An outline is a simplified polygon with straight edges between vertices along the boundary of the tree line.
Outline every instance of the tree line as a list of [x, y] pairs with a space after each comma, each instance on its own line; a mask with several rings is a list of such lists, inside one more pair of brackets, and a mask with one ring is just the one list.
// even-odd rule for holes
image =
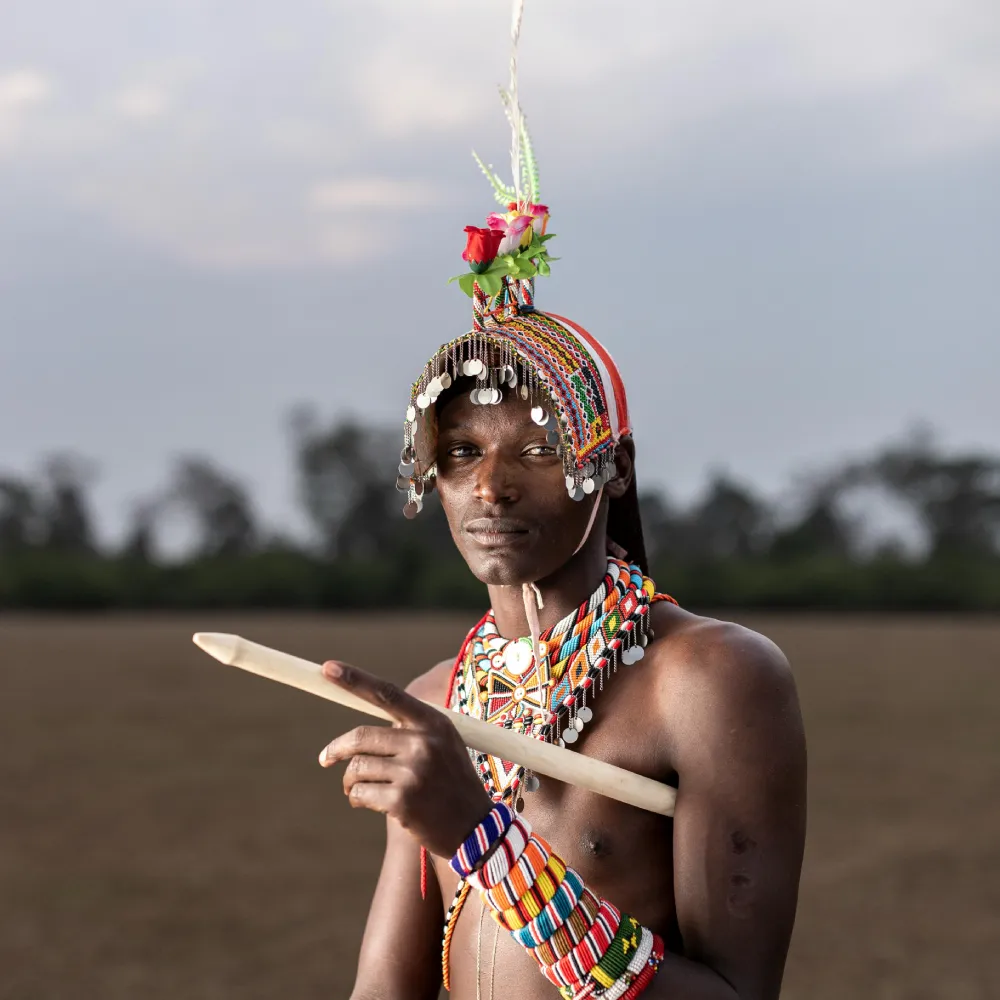
[[[166, 487], [136, 503], [124, 541], [114, 547], [100, 542], [94, 529], [91, 496], [97, 473], [93, 464], [71, 453], [49, 457], [34, 476], [0, 473], [0, 609], [64, 610], [220, 608], [483, 608], [487, 595], [456, 553], [440, 506], [431, 499], [415, 524], [403, 519], [391, 474], [398, 457], [398, 433], [349, 420], [326, 424], [311, 411], [298, 410], [291, 425], [298, 498], [311, 530], [306, 542], [270, 530], [261, 520], [246, 486], [210, 459], [195, 455], [176, 460]], [[768, 498], [723, 472], [713, 472], [697, 500], [680, 506], [659, 490], [640, 495], [644, 529], [653, 578], [687, 607], [708, 608], [1000, 611], [1000, 456], [980, 452], [952, 453], [939, 448], [930, 432], [916, 431], [865, 456], [800, 476], [780, 499]], [[195, 543], [184, 558], [166, 558], [160, 549], [164, 523], [182, 517], [190, 527]]]

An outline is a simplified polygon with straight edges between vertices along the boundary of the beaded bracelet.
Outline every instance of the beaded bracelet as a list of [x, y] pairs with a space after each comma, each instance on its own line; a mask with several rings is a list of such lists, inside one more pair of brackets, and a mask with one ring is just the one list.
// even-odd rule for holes
[[451, 867], [460, 878], [466, 878], [471, 874], [479, 860], [507, 831], [513, 822], [514, 814], [506, 804], [499, 802], [490, 812], [481, 823], [477, 825], [458, 849], [449, 863]]
[[[544, 976], [569, 1000], [635, 1000], [658, 971], [664, 952], [661, 939], [587, 888], [577, 872], [567, 866], [542, 837], [532, 834], [531, 826], [501, 803], [478, 825], [455, 854], [450, 866], [465, 880], [465, 884], [477, 888], [494, 921], [507, 929], [535, 960]], [[481, 859], [491, 851], [489, 859], [483, 864]]]
[[535, 883], [512, 907], [502, 910], [491, 909], [493, 919], [510, 932], [522, 928], [538, 916], [554, 896], [565, 875], [566, 867], [558, 856], [552, 856], [546, 869]]
[[[559, 993], [565, 1000], [584, 1000], [592, 995], [602, 1000], [623, 1000], [637, 997], [653, 978], [663, 957], [662, 940], [644, 927], [640, 944], [631, 961], [625, 974], [606, 990], [599, 990], [597, 984], [591, 978], [580, 990], [575, 990], [571, 987], [561, 987]], [[658, 953], [654, 951], [656, 941], [660, 941]]]
[[505, 835], [483, 867], [470, 873], [468, 880], [475, 888], [481, 891], [495, 887], [503, 881], [517, 863], [531, 838], [532, 830], [530, 822], [516, 815]]
[[665, 955], [665, 949], [663, 941], [658, 935], [654, 935], [651, 955], [644, 967], [629, 989], [623, 995], [621, 1000], [636, 1000], [654, 978]]
[[504, 880], [485, 893], [486, 901], [495, 909], [508, 909], [524, 896], [544, 870], [551, 854], [547, 844], [536, 835], [532, 835], [521, 855]]
[[602, 900], [600, 911], [587, 935], [570, 953], [552, 965], [543, 967], [541, 971], [555, 986], [568, 986], [585, 981], [591, 971], [606, 951], [617, 932], [621, 917], [620, 912], [606, 900]]
[[514, 939], [525, 948], [535, 948], [548, 939], [576, 909], [582, 893], [586, 891], [583, 881], [574, 869], [568, 868], [566, 876], [553, 898], [533, 921], [524, 927], [513, 932]]
[[598, 985], [606, 989], [612, 985], [627, 971], [630, 953], [634, 954], [640, 942], [643, 929], [636, 919], [630, 916], [623, 914], [615, 937], [599, 961], [591, 971], [590, 976]]
[[600, 911], [600, 901], [589, 889], [584, 891], [579, 904], [558, 929], [548, 939], [529, 951], [540, 966], [552, 965], [572, 951], [574, 947], [584, 940], [591, 929]]
[[548, 886], [548, 880], [554, 880], [553, 895], [565, 877], [566, 866], [557, 855], [551, 855], [546, 852], [532, 851], [532, 857], [527, 859], [531, 844], [519, 863], [519, 868], [513, 884], [508, 880], [486, 894], [485, 902], [496, 910], [505, 910], [530, 897], [533, 887], [543, 892]]
[[601, 1000], [620, 1000], [631, 986], [646, 965], [652, 951], [653, 943], [653, 934], [647, 928], [643, 928], [641, 940], [624, 973], [601, 994]]

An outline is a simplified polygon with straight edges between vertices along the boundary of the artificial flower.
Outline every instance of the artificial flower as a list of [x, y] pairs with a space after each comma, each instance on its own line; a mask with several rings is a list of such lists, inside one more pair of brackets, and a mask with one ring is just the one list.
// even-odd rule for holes
[[522, 246], [527, 247], [531, 241], [531, 228], [534, 219], [530, 216], [513, 211], [504, 215], [497, 213], [490, 214], [487, 219], [487, 223], [493, 231], [502, 233], [503, 238], [498, 251], [499, 255], [514, 253]]
[[532, 225], [535, 232], [540, 236], [545, 234], [549, 217], [549, 211], [548, 206], [544, 205], [529, 204], [526, 211], [533, 217]]
[[472, 271], [482, 273], [497, 256], [504, 239], [504, 233], [498, 229], [469, 226], [464, 228], [467, 235], [467, 245], [461, 257], [468, 262]]

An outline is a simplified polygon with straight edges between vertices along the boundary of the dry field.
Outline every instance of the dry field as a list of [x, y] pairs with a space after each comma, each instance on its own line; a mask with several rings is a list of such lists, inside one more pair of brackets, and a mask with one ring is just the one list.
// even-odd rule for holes
[[[356, 951], [382, 848], [381, 819], [345, 808], [337, 777], [318, 768], [314, 757], [329, 738], [350, 725], [347, 714], [317, 699], [217, 665], [190, 645], [193, 630], [235, 631], [313, 659], [338, 656], [401, 680], [454, 649], [468, 623], [454, 618], [203, 616], [0, 620], [0, 1000], [251, 1000], [347, 998], [352, 980]], [[905, 619], [815, 619], [748, 616], [740, 619], [775, 639], [791, 658], [799, 681], [810, 747], [810, 830], [798, 921], [786, 978], [785, 1000], [996, 1000], [1000, 989], [1000, 623]]]

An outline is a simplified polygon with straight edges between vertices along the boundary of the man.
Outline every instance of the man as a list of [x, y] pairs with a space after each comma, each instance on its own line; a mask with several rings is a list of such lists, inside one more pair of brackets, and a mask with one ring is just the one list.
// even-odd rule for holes
[[[575, 734], [574, 750], [678, 787], [673, 821], [546, 778], [533, 793], [529, 776], [509, 798], [524, 805], [523, 816], [594, 892], [662, 938], [665, 953], [644, 996], [696, 1000], [772, 1000], [777, 999], [795, 912], [805, 828], [805, 745], [794, 683], [784, 656], [768, 639], [739, 626], [696, 616], [663, 599], [648, 606], [650, 640], [640, 663], [607, 672], [586, 726], [561, 731]], [[570, 441], [559, 443], [537, 422], [540, 393], [524, 400], [509, 376], [498, 401], [484, 405], [481, 377], [460, 377], [441, 388], [434, 403], [415, 386], [434, 432], [423, 436], [423, 468], [430, 468], [456, 544], [474, 574], [488, 586], [496, 634], [535, 640], [588, 601], [606, 572], [609, 542], [617, 553], [625, 531], [641, 549], [631, 435], [618, 433], [601, 486], [578, 500], [565, 475]], [[325, 665], [327, 678], [388, 709], [397, 721], [393, 728], [361, 727], [335, 740], [320, 757], [326, 767], [346, 759], [344, 786], [352, 805], [387, 813], [388, 835], [384, 864], [367, 925], [352, 1000], [433, 1000], [441, 984], [441, 918], [460, 881], [447, 861], [497, 801], [505, 766], [476, 770], [448, 718], [422, 702], [456, 705], [453, 662], [447, 660], [416, 679], [405, 692], [336, 662]], [[449, 933], [448, 970], [454, 1000], [498, 994], [512, 1000], [543, 1000], [557, 994], [523, 946], [493, 920], [472, 892]], [[479, 351], [492, 371], [523, 370], [504, 351], [504, 338], [524, 339], [526, 325], [551, 320], [527, 308], [479, 337]], [[433, 876], [423, 899], [418, 872], [422, 845], [433, 857]], [[522, 600], [525, 584], [536, 586], [543, 606], [536, 611]], [[562, 332], [594, 350], [563, 321]], [[479, 366], [453, 357], [459, 373]], [[421, 467], [419, 439], [411, 461]]]
[[[458, 655], [421, 675], [404, 691], [342, 664], [326, 663], [326, 677], [390, 712], [393, 727], [361, 727], [334, 740], [319, 757], [325, 767], [348, 760], [343, 785], [352, 805], [387, 814], [387, 848], [364, 938], [352, 1000], [434, 1000], [443, 982], [456, 1000], [502, 995], [506, 1000], [634, 1000], [777, 1000], [794, 918], [805, 831], [805, 746], [794, 682], [782, 653], [762, 635], [683, 611], [648, 578], [638, 505], [632, 436], [624, 384], [608, 350], [577, 323], [535, 310], [534, 279], [550, 272], [548, 209], [539, 203], [537, 170], [517, 99], [516, 72], [522, 1], [514, 0], [512, 82], [503, 99], [512, 128], [512, 188], [485, 170], [505, 211], [488, 215], [486, 228], [466, 227], [468, 272], [456, 280], [473, 301], [473, 329], [437, 350], [411, 389], [397, 487], [408, 494], [404, 514], [416, 517], [429, 490], [437, 489], [456, 545], [475, 576], [487, 586], [492, 608], [471, 632]], [[468, 748], [436, 704], [676, 786], [675, 814], [670, 819], [570, 786]]]

